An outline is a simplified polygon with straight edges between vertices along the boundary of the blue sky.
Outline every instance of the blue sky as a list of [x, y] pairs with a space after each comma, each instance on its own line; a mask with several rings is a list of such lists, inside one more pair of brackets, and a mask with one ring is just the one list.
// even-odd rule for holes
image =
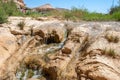
[[[85, 8], [92, 12], [96, 11], [95, 12], [103, 13], [107, 13], [112, 5], [113, 0], [24, 0], [25, 4], [29, 7], [30, 7], [30, 8], [39, 6], [45, 4], [49, 3], [50, 4], [54, 7], [66, 8], [69, 9], [73, 7], [81, 8]], [[119, 0], [114, 0], [114, 5], [116, 5], [118, 1]]]

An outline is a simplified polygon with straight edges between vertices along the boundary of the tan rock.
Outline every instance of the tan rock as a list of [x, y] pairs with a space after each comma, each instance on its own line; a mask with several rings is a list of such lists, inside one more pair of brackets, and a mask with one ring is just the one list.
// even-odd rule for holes
[[15, 51], [16, 51], [18, 47], [17, 48], [16, 37], [15, 36], [11, 34], [8, 28], [0, 28], [0, 60], [1, 58], [0, 62], [0, 66], [3, 62], [4, 64], [5, 59], [6, 61], [8, 57], [9, 58], [12, 54], [13, 55]]
[[[116, 55], [120, 55], [119, 52], [120, 54], [120, 48], [119, 50], [120, 42], [120, 34], [119, 36], [120, 32], [113, 31], [109, 31], [102, 34], [102, 35], [95, 39], [95, 40], [92, 44], [87, 50], [87, 53], [91, 51], [91, 50], [100, 49], [104, 51], [106, 50], [107, 51], [113, 50]], [[106, 37], [106, 35], [109, 36], [111, 36], [110, 40], [111, 38], [112, 42], [107, 40], [110, 39]], [[112, 40], [116, 39], [119, 41], [117, 43]]]
[[30, 35], [32, 33], [30, 31], [26, 31], [22, 30], [24, 31], [20, 30], [11, 30], [11, 33], [15, 35]]
[[[0, 76], [0, 80], [16, 80], [16, 71], [18, 67], [22, 67], [20, 65], [24, 62], [25, 64], [29, 66], [29, 68], [35, 69], [42, 68], [43, 70], [42, 74], [43, 72], [44, 76], [37, 80], [44, 80], [48, 79], [55, 80], [120, 80], [120, 55], [119, 57], [120, 49], [120, 40], [119, 42], [120, 36], [120, 28], [115, 26], [118, 24], [119, 27], [119, 22], [82, 22], [79, 24], [80, 23], [66, 22], [70, 25], [65, 25], [64, 22], [52, 20], [48, 21], [41, 21], [30, 18], [20, 17], [10, 17], [8, 20], [9, 22], [1, 25], [4, 27], [0, 27]], [[16, 25], [23, 20], [25, 24], [24, 30], [19, 30], [19, 27]], [[22, 45], [17, 46], [17, 42]], [[31, 32], [28, 35], [27, 32]], [[65, 30], [67, 29], [68, 31]], [[50, 44], [53, 43], [55, 44]]]
[[76, 69], [77, 74], [81, 79], [81, 74], [83, 74], [87, 76], [85, 77], [93, 80], [119, 80], [120, 78], [119, 74], [120, 75], [119, 71], [120, 73], [120, 67], [119, 69], [120, 65], [119, 64], [120, 60], [118, 46], [120, 45], [119, 40], [117, 43], [113, 41], [108, 41], [107, 37], [106, 39], [106, 34], [108, 35], [112, 35], [113, 37], [111, 38], [114, 38], [114, 36], [117, 36], [119, 39], [120, 37], [118, 34], [120, 34], [119, 32], [113, 31], [109, 31], [104, 33], [103, 34], [95, 39], [96, 40], [92, 42], [88, 48], [86, 53], [82, 56], [80, 57], [82, 57], [78, 63]]
[[[45, 75], [50, 75], [48, 76], [47, 77], [53, 80], [63, 80], [61, 79], [70, 80], [77, 80], [77, 76], [74, 69], [75, 66], [73, 66], [75, 58], [74, 56], [75, 56], [77, 51], [79, 51], [79, 49], [82, 45], [84, 42], [86, 38], [87, 37], [88, 37], [86, 33], [85, 32], [81, 32], [82, 31], [78, 32], [73, 32], [68, 36], [68, 40], [65, 44], [63, 48], [58, 54], [58, 55], [53, 57], [53, 59], [51, 59], [49, 63], [46, 63], [48, 64], [44, 67], [43, 68], [43, 72], [47, 74]], [[74, 37], [77, 37], [77, 39], [80, 39], [81, 41], [82, 42], [77, 42], [71, 39]], [[82, 35], [78, 37], [77, 36], [79, 35]], [[70, 65], [72, 66], [69, 66]]]
[[45, 80], [43, 79], [36, 79], [33, 78], [29, 79], [26, 80]]
[[65, 47], [61, 50], [63, 54], [71, 54], [71, 50], [66, 47]]
[[64, 40], [65, 36], [63, 35], [65, 35], [65, 31], [66, 29], [62, 26], [60, 24], [56, 23], [55, 24], [51, 23], [52, 24], [44, 24], [38, 27], [34, 27], [33, 29], [33, 33], [34, 35], [38, 35], [42, 37], [42, 38], [49, 39], [51, 39], [48, 41], [53, 41], [54, 42], [55, 40], [56, 43], [61, 42]]

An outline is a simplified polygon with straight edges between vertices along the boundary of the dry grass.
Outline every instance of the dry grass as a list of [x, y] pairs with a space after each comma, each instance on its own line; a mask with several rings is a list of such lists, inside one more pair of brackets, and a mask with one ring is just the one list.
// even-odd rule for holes
[[119, 41], [119, 37], [118, 36], [110, 35], [106, 34], [105, 37], [108, 41], [109, 42], [118, 43]]
[[103, 54], [108, 55], [112, 57], [115, 57], [116, 53], [114, 49], [110, 48], [111, 49], [106, 49], [106, 47], [103, 51]]
[[19, 30], [23, 30], [25, 25], [25, 23], [26, 22], [22, 21], [20, 22], [19, 22], [17, 26], [21, 29]]

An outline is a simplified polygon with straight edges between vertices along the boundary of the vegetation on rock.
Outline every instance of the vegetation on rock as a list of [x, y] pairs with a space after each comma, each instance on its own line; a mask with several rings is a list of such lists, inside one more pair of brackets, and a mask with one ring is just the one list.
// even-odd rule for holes
[[1, 0], [0, 1], [0, 24], [6, 22], [7, 21], [7, 17], [12, 16], [22, 16], [22, 13], [18, 10], [16, 5], [13, 1], [13, 0], [8, 1], [10, 2], [4, 2]]
[[109, 42], [118, 43], [119, 41], [119, 37], [118, 36], [110, 35], [106, 34], [105, 37]]
[[25, 23], [26, 22], [22, 21], [20, 22], [19, 22], [17, 26], [21, 29], [19, 30], [23, 30], [25, 25]]
[[111, 49], [106, 49], [106, 47], [103, 51], [103, 54], [109, 55], [110, 56], [115, 57], [116, 53], [115, 50], [110, 48]]

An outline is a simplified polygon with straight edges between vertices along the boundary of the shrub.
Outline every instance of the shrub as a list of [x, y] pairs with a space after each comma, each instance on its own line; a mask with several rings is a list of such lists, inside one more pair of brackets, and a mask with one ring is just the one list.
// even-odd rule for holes
[[0, 0], [0, 24], [6, 22], [7, 20], [7, 16], [5, 11], [3, 7], [2, 1]]
[[20, 15], [21, 17], [22, 14], [23, 13], [18, 10], [16, 5], [13, 0], [10, 0], [10, 1], [6, 3], [2, 3], [2, 7], [3, 7], [5, 11], [8, 16], [19, 16]]
[[20, 30], [23, 30], [25, 25], [25, 23], [26, 22], [22, 21], [18, 23], [18, 28], [19, 26]]
[[84, 15], [88, 13], [89, 12], [85, 9], [81, 9], [73, 7], [70, 11], [68, 11], [64, 12], [64, 18], [68, 20], [69, 18], [69, 20], [78, 21], [83, 19]]
[[51, 16], [58, 19], [62, 19], [64, 16], [64, 11], [58, 10], [53, 10], [46, 13], [47, 16]]
[[38, 12], [27, 11], [25, 14], [27, 16], [29, 16], [35, 18], [42, 16], [42, 14]]
[[69, 19], [73, 16], [70, 11], [65, 11], [64, 14], [64, 19], [68, 20], [66, 21], [71, 20]]
[[120, 10], [119, 12], [115, 12], [111, 15], [114, 20], [119, 21], [120, 21]]
[[0, 9], [0, 24], [7, 22], [7, 16], [5, 12], [1, 7]]
[[18, 10], [16, 4], [12, 1], [14, 0], [10, 0], [10, 1], [6, 3], [7, 2], [3, 2], [3, 0], [0, 0], [0, 23], [5, 23], [7, 21], [7, 17], [10, 16], [20, 16], [18, 15], [22, 16], [23, 14]]
[[109, 49], [108, 51], [108, 55], [111, 56], [113, 56], [114, 58], [115, 54], [115, 50], [113, 49]]
[[71, 11], [71, 12], [76, 18], [81, 19], [82, 17], [87, 11], [86, 9], [81, 9], [73, 7]]
[[109, 13], [112, 14], [118, 12], [120, 12], [120, 6], [116, 6], [111, 8], [110, 9]]

